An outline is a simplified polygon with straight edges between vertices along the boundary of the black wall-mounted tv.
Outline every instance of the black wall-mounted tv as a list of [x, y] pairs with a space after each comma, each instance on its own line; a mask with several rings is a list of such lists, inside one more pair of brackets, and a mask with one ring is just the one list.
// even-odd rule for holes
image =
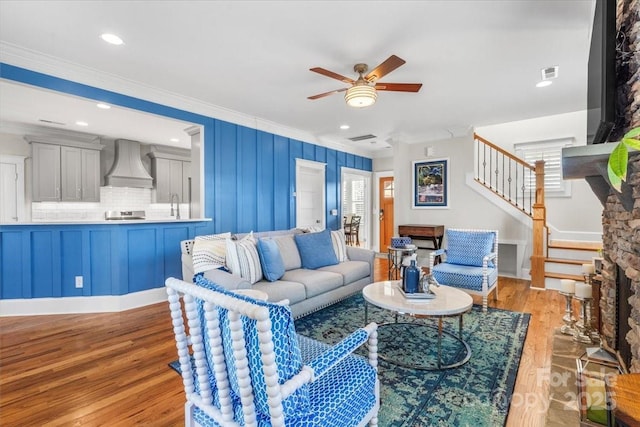
[[587, 124], [587, 144], [597, 144], [606, 142], [616, 122], [616, 0], [596, 0], [593, 27], [590, 47], [588, 67]]

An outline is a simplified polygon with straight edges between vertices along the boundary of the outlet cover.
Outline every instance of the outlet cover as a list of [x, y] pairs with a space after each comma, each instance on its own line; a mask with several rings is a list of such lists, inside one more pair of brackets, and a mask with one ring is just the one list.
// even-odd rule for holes
[[83, 277], [81, 276], [75, 276], [75, 287], [78, 288], [83, 288]]

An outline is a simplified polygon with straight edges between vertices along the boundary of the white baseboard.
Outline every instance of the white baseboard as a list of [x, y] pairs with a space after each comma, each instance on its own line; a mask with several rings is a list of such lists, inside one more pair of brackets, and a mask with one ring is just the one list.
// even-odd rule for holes
[[167, 295], [166, 291], [164, 287], [124, 295], [114, 296], [73, 297], [51, 298], [11, 299], [0, 300], [0, 317], [38, 315], [69, 314], [111, 312], [118, 312], [166, 301]]

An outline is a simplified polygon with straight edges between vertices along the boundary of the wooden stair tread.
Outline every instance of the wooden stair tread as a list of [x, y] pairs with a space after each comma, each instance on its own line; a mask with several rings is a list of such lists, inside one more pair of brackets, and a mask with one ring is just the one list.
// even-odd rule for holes
[[602, 250], [603, 247], [602, 242], [584, 241], [553, 240], [550, 240], [547, 248], [560, 249], [582, 250], [587, 251], [595, 251]]
[[590, 263], [592, 261], [587, 260], [565, 259], [559, 258], [547, 257], [544, 262], [562, 264], [581, 265], [586, 263]]
[[578, 281], [584, 281], [584, 276], [580, 275], [572, 274], [561, 273], [549, 272], [545, 272], [545, 277], [547, 278], [566, 279], [570, 279]]

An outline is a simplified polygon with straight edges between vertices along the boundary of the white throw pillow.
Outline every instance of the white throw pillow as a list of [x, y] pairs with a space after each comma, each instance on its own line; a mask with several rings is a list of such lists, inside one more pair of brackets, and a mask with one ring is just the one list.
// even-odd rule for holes
[[225, 245], [225, 241], [232, 234], [226, 233], [212, 235], [196, 236], [193, 244], [192, 255], [194, 273], [199, 273], [214, 269], [220, 268], [225, 266], [226, 249]]
[[338, 260], [338, 262], [344, 262], [349, 260], [347, 255], [347, 251], [346, 246], [344, 233], [342, 229], [335, 231], [331, 231], [332, 244]]

